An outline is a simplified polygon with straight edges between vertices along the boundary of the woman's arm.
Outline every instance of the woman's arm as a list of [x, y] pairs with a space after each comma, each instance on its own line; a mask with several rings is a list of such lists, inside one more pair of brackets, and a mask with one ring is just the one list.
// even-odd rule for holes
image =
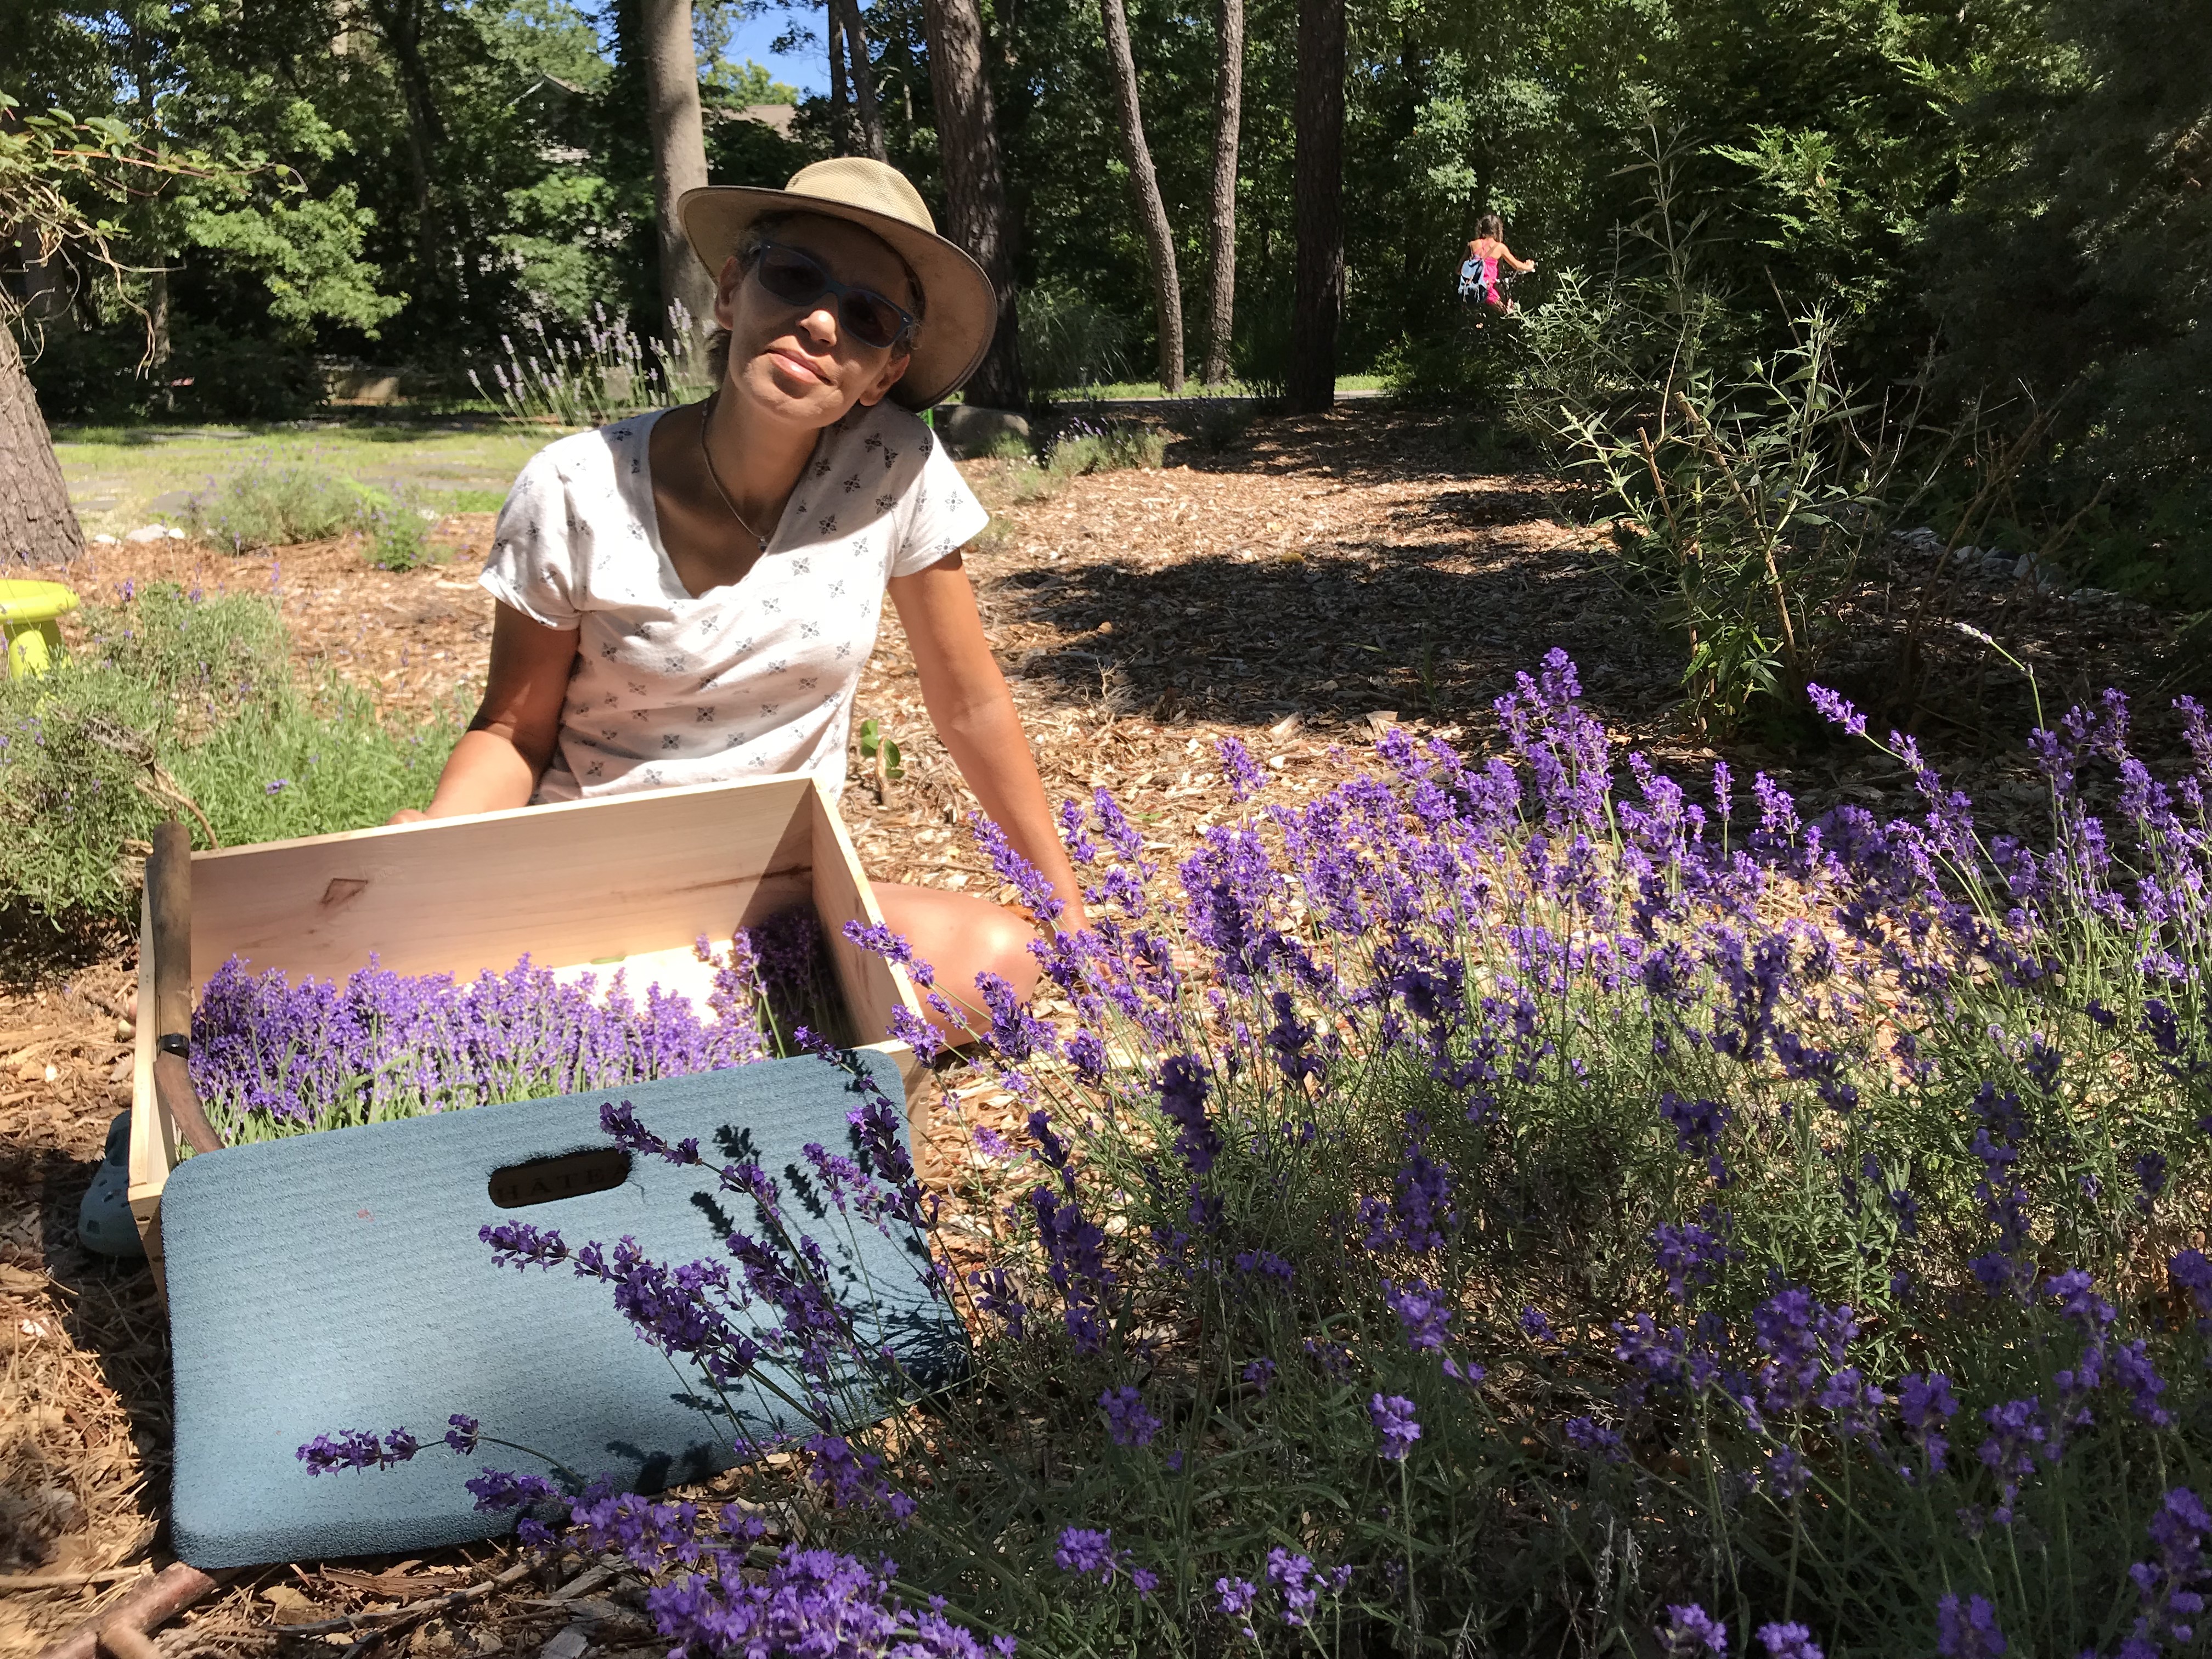
[[1502, 241], [1498, 246], [1501, 256], [1508, 265], [1517, 272], [1525, 272], [1535, 269], [1535, 262], [1520, 260]]
[[1013, 847], [1048, 880], [1067, 907], [1059, 926], [1070, 932], [1085, 925], [1080, 887], [1059, 836], [1030, 747], [1005, 680], [992, 656], [962, 559], [957, 553], [925, 570], [890, 580], [888, 588], [907, 633], [931, 720], [987, 816], [1004, 830]]
[[394, 823], [526, 806], [553, 754], [579, 637], [577, 630], [552, 629], [502, 603], [496, 605], [486, 691], [479, 709], [446, 763], [427, 813], [401, 812]]

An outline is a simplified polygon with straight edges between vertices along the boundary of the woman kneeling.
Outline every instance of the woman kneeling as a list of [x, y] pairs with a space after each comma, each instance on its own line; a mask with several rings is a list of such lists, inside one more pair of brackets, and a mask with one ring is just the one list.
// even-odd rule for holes
[[[486, 696], [445, 769], [426, 816], [435, 817], [804, 771], [834, 799], [844, 782], [854, 693], [889, 597], [905, 628], [931, 720], [980, 804], [1069, 907], [1061, 926], [1081, 925], [1079, 893], [1006, 686], [992, 658], [960, 553], [988, 515], [916, 415], [967, 379], [988, 346], [998, 308], [988, 279], [968, 256], [933, 233], [927, 211], [905, 178], [879, 163], [845, 157], [803, 169], [783, 191], [708, 187], [682, 198], [678, 210], [693, 248], [717, 276], [714, 392], [703, 401], [556, 441], [526, 464], [505, 502], [482, 584], [497, 599]], [[997, 973], [1025, 995], [1036, 981], [1026, 921], [982, 899], [914, 885], [876, 884], [885, 921], [938, 969], [940, 986], [975, 1010], [976, 975]]]

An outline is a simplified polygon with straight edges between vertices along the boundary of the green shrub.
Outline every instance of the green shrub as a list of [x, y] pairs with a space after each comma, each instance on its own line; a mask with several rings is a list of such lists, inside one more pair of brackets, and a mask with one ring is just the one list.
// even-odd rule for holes
[[85, 611], [91, 639], [40, 678], [0, 681], [0, 906], [21, 904], [52, 920], [127, 918], [137, 900], [133, 854], [142, 855], [155, 824], [173, 815], [188, 823], [197, 843], [238, 844], [374, 825], [399, 807], [425, 804], [463, 720], [459, 710], [446, 711], [412, 728], [381, 719], [368, 693], [334, 679], [307, 686], [295, 676], [274, 605], [253, 595], [201, 600], [165, 584]]
[[1061, 478], [1129, 468], [1158, 468], [1163, 462], [1168, 441], [1167, 434], [1154, 428], [1124, 422], [1097, 423], [1079, 419], [1054, 441], [1046, 461], [1046, 470]]
[[1133, 329], [1128, 321], [1081, 298], [1070, 291], [1046, 287], [1024, 291], [1020, 306], [1021, 358], [1033, 386], [1044, 389], [1059, 389], [1111, 383], [1126, 376]]
[[979, 459], [1024, 461], [1032, 459], [1030, 442], [1018, 434], [1009, 430], [1002, 430], [994, 434], [975, 454]]
[[391, 571], [410, 571], [440, 561], [427, 538], [439, 515], [409, 499], [371, 507], [366, 518], [366, 527], [370, 538], [370, 562], [378, 568]]
[[1220, 455], [1245, 434], [1254, 416], [1249, 403], [1203, 396], [1195, 401], [1178, 426], [1206, 455]]
[[306, 464], [273, 464], [264, 459], [232, 475], [213, 492], [193, 501], [188, 515], [192, 530], [199, 538], [242, 551], [322, 539], [339, 534], [359, 525], [379, 498], [366, 488]]

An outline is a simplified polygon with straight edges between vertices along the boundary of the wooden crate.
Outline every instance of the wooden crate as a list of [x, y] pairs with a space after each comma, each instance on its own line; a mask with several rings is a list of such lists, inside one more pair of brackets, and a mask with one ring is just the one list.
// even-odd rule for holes
[[[692, 953], [700, 935], [725, 943], [733, 930], [811, 899], [821, 923], [856, 1036], [896, 1060], [912, 1094], [922, 1069], [907, 1045], [888, 1040], [893, 1009], [921, 1010], [905, 972], [844, 940], [846, 922], [883, 921], [836, 811], [811, 777], [791, 775], [593, 801], [563, 803], [191, 854], [190, 975], [193, 996], [232, 955], [262, 970], [341, 981], [376, 956], [384, 969], [408, 975], [448, 973], [461, 980], [509, 968], [526, 952], [537, 966], [606, 975], [624, 966], [634, 994], [654, 981], [703, 1005], [713, 972]], [[161, 1197], [183, 1142], [153, 1087], [157, 996], [149, 902], [142, 907], [139, 1003], [129, 1183], [130, 1205], [157, 1275], [161, 1269]]]

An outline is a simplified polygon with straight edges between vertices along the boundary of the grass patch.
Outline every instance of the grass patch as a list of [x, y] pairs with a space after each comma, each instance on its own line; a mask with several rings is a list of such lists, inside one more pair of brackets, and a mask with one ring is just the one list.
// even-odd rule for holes
[[155, 425], [56, 428], [54, 448], [86, 533], [117, 535], [163, 517], [184, 519], [184, 497], [219, 495], [234, 473], [251, 469], [301, 466], [391, 495], [411, 488], [422, 491], [427, 505], [449, 496], [453, 511], [495, 511], [514, 477], [532, 454], [562, 434], [556, 429], [524, 433], [494, 426], [455, 427], [366, 421], [226, 427]]
[[423, 805], [465, 717], [458, 707], [413, 727], [386, 721], [367, 691], [335, 678], [307, 683], [291, 668], [287, 636], [272, 604], [259, 596], [228, 595], [204, 600], [166, 583], [134, 592], [119, 604], [87, 606], [88, 644], [64, 655], [45, 677], [0, 681], [0, 908], [41, 915], [60, 927], [127, 919], [136, 902], [138, 868], [155, 823], [173, 816], [188, 823], [196, 843], [232, 845], [373, 826], [403, 805]]

